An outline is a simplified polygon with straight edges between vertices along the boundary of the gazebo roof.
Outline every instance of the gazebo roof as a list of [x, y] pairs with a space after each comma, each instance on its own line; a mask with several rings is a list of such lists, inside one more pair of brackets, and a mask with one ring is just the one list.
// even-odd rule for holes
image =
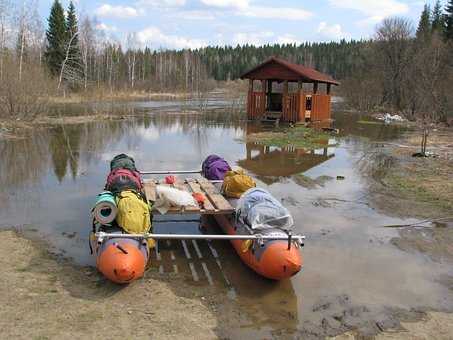
[[282, 59], [274, 57], [270, 58], [244, 74], [239, 78], [244, 79], [269, 80], [285, 80], [294, 81], [315, 82], [335, 85], [339, 85], [340, 83], [328, 75], [320, 72], [312, 68], [306, 67], [302, 65], [292, 63]]

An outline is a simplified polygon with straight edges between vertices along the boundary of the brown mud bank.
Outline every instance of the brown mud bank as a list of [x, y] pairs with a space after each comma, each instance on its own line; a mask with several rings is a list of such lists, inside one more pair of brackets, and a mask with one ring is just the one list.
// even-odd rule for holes
[[399, 141], [392, 143], [381, 143], [371, 146], [362, 161], [362, 167], [370, 179], [371, 199], [374, 205], [390, 214], [423, 218], [431, 218], [435, 219], [449, 217], [453, 218], [453, 128], [436, 130], [429, 138], [428, 150], [432, 157], [413, 157], [413, 154], [419, 152], [421, 137], [414, 131], [408, 133]]
[[28, 339], [71, 339], [75, 338], [92, 339], [182, 339], [215, 339], [216, 320], [208, 306], [202, 303], [202, 298], [195, 292], [188, 296], [189, 289], [181, 281], [177, 287], [174, 283], [170, 284], [161, 279], [157, 280], [153, 278], [153, 273], [148, 272], [145, 278], [137, 281], [125, 287], [114, 285], [99, 276], [94, 269], [76, 267], [49, 254], [40, 242], [26, 239], [14, 231], [9, 230], [0, 232], [0, 264], [3, 273], [0, 285], [0, 328], [2, 332], [1, 338]]
[[120, 114], [112, 113], [110, 114], [107, 113], [103, 114], [97, 114], [53, 117], [49, 116], [38, 116], [31, 120], [12, 120], [10, 119], [0, 120], [0, 140], [6, 140], [26, 138], [29, 134], [38, 129], [47, 128], [60, 125], [60, 126], [65, 125], [82, 124], [100, 121], [130, 119], [138, 115], [128, 114]]

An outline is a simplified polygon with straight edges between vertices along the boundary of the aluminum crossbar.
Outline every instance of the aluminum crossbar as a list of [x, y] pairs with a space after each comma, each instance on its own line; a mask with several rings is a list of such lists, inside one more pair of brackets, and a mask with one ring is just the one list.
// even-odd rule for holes
[[213, 235], [205, 234], [207, 235], [199, 234], [153, 234], [149, 233], [141, 234], [126, 234], [112, 233], [98, 232], [94, 235], [101, 241], [104, 239], [115, 238], [144, 239], [152, 238], [157, 240], [162, 239], [186, 240], [190, 239], [201, 240], [257, 240], [261, 241], [268, 240], [282, 240], [289, 241], [293, 240], [303, 244], [306, 236], [298, 235], [290, 235], [292, 234], [278, 236], [266, 235], [259, 234], [249, 235]]
[[145, 175], [155, 175], [174, 174], [201, 174], [202, 171], [200, 170], [156, 170], [154, 171], [140, 171], [140, 174]]

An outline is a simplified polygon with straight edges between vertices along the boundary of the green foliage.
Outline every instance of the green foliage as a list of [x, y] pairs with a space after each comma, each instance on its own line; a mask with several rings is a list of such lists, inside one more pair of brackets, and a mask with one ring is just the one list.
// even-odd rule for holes
[[66, 23], [66, 48], [69, 48], [69, 56], [68, 61], [66, 66], [69, 71], [70, 76], [72, 81], [77, 81], [81, 76], [82, 70], [81, 55], [78, 34], [78, 25], [77, 18], [74, 5], [72, 1], [70, 1], [67, 12]]
[[65, 56], [65, 49], [67, 32], [64, 11], [59, 1], [55, 0], [52, 6], [49, 18], [48, 19], [48, 28], [46, 32], [47, 43], [48, 42], [45, 54], [47, 65], [52, 75], [56, 75], [60, 72], [61, 66]]
[[431, 19], [431, 10], [429, 5], [425, 4], [423, 10], [421, 14], [419, 23], [416, 34], [417, 39], [424, 41], [424, 40], [428, 39], [431, 35], [432, 26]]
[[354, 72], [357, 66], [361, 61], [361, 51], [363, 47], [367, 45], [368, 41], [347, 41], [343, 40], [339, 42], [319, 43], [305, 43], [300, 45], [292, 44], [279, 44], [259, 46], [246, 45], [233, 47], [229, 46], [219, 47], [208, 47], [195, 51], [200, 54], [203, 62], [206, 63], [208, 71], [216, 80], [225, 80], [236, 79], [248, 70], [272, 56], [277, 56], [290, 61], [312, 67], [329, 74], [338, 79], [342, 79], [348, 76]]
[[445, 20], [446, 24], [445, 31], [445, 35], [446, 39], [453, 42], [453, 0], [449, 0], [449, 1], [445, 9], [446, 14], [445, 15]]
[[436, 32], [440, 34], [443, 34], [445, 29], [445, 21], [442, 9], [442, 7], [439, 0], [437, 0], [434, 6], [432, 13], [432, 24], [431, 22], [432, 28], [432, 33]]

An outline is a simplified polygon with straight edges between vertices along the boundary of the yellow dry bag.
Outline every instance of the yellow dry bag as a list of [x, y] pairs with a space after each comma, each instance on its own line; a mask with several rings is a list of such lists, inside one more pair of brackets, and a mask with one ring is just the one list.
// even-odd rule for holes
[[240, 198], [243, 193], [249, 189], [257, 186], [253, 179], [249, 176], [245, 174], [243, 170], [238, 170], [236, 171], [228, 171], [225, 175], [222, 189], [225, 195], [230, 198]]
[[144, 200], [140, 198], [138, 194], [132, 191], [123, 191], [117, 195], [117, 206], [118, 210], [116, 220], [119, 226], [128, 233], [142, 233], [149, 232], [151, 225], [151, 210], [149, 205]]

